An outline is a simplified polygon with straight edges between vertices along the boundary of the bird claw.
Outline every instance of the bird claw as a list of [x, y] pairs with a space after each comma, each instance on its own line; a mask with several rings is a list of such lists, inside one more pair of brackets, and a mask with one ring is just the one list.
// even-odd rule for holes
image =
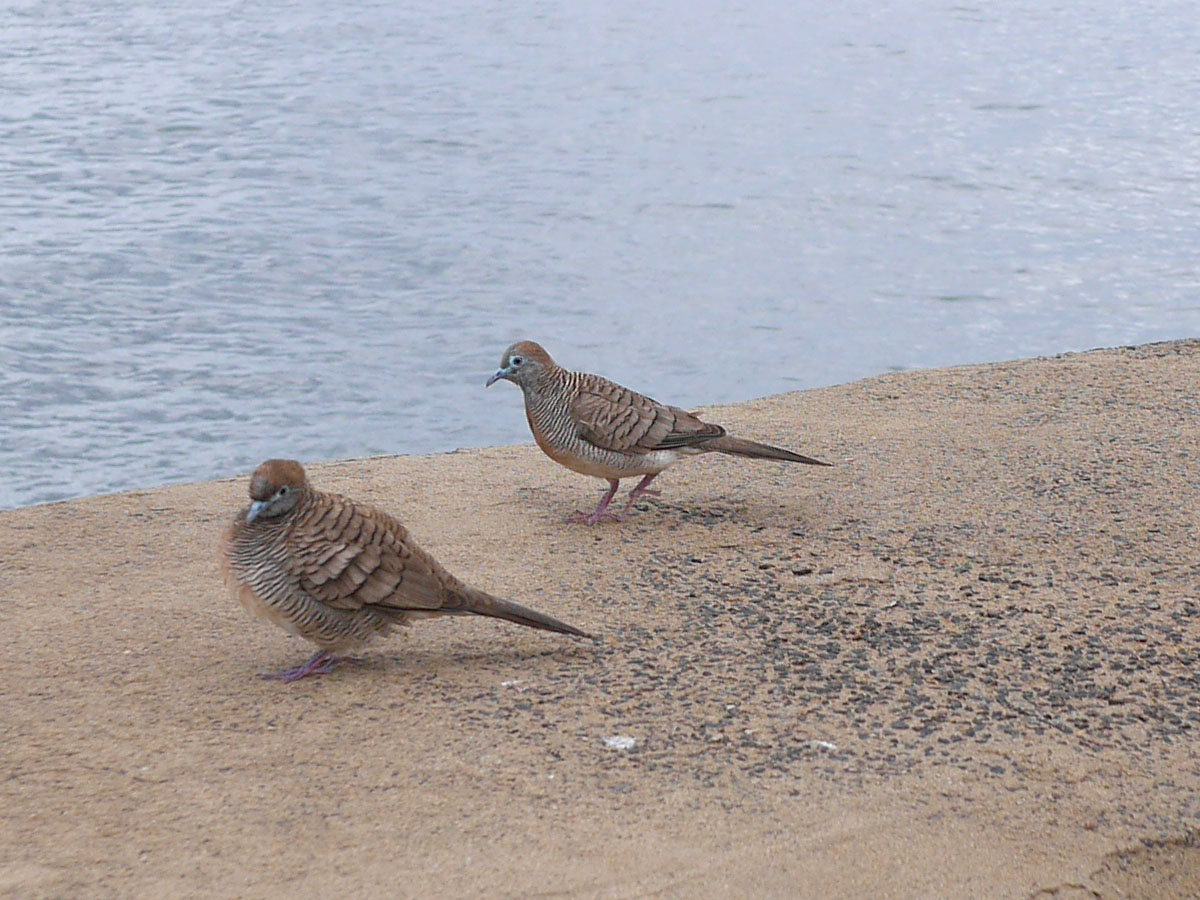
[[588, 513], [581, 510], [578, 510], [568, 517], [566, 521], [572, 524], [586, 524], [590, 526], [606, 520], [617, 522], [622, 521], [622, 516], [615, 513], [607, 512], [598, 512]]
[[299, 666], [273, 673], [261, 673], [259, 677], [266, 680], [275, 680], [285, 683], [291, 683], [311, 675], [329, 674], [340, 660], [334, 656], [322, 653]]

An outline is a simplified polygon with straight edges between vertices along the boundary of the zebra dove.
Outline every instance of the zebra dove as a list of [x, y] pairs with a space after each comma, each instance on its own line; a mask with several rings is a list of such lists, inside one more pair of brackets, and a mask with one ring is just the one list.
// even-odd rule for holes
[[[720, 426], [703, 422], [696, 414], [658, 402], [597, 375], [569, 371], [557, 365], [543, 347], [532, 341], [518, 341], [504, 351], [499, 370], [488, 379], [487, 387], [502, 379], [513, 382], [523, 390], [527, 419], [536, 442], [548, 457], [574, 471], [607, 480], [610, 486], [593, 512], [576, 511], [567, 521], [594, 524], [604, 519], [620, 521], [640, 496], [660, 494], [648, 486], [658, 474], [685, 457], [713, 451], [743, 457], [780, 460], [825, 466], [830, 464], [783, 449], [731, 436]], [[630, 493], [625, 508], [617, 515], [607, 509], [618, 489], [620, 478], [643, 476]]]
[[328, 673], [339, 659], [332, 654], [356, 649], [398, 625], [433, 616], [474, 614], [499, 618], [534, 628], [585, 637], [587, 633], [535, 611], [475, 589], [458, 580], [410, 539], [407, 529], [387, 513], [336, 494], [323, 493], [310, 486], [303, 467], [294, 460], [271, 459], [256, 468], [249, 485], [251, 504], [239, 513], [225, 534], [223, 560], [227, 585], [249, 611], [319, 646], [321, 651], [301, 666], [267, 676], [288, 682], [310, 675]]

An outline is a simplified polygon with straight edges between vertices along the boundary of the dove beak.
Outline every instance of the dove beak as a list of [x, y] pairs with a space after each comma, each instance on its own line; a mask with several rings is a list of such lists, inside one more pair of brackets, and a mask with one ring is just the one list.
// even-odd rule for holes
[[485, 387], [489, 387], [498, 381], [508, 376], [509, 372], [508, 368], [502, 368], [493, 374], [486, 382]]
[[251, 523], [260, 515], [267, 505], [267, 501], [253, 501], [250, 505], [246, 514], [245, 521]]

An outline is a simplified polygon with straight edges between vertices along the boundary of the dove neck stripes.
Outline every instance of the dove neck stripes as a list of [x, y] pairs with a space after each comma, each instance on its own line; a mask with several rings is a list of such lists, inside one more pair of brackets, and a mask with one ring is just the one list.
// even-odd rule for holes
[[[337, 533], [344, 530], [349, 521], [351, 509], [344, 505], [339, 512], [331, 496], [304, 487], [290, 512], [275, 517], [259, 516], [248, 522], [248, 511], [240, 515], [231, 530], [226, 552], [231, 585], [248, 611], [316, 644], [324, 650], [349, 650], [366, 644], [378, 633], [386, 633], [392, 623], [383, 616], [355, 616], [346, 611], [311, 602], [300, 588], [304, 575], [292, 543], [294, 532], [312, 534]], [[327, 562], [335, 556], [341, 545], [332, 542], [320, 562]], [[239, 583], [248, 590], [236, 590]]]
[[571, 400], [579, 389], [579, 374], [555, 366], [542, 371], [534, 382], [521, 384], [527, 419], [535, 438], [544, 451], [546, 443], [556, 448], [570, 446], [577, 438], [577, 431], [569, 413]]

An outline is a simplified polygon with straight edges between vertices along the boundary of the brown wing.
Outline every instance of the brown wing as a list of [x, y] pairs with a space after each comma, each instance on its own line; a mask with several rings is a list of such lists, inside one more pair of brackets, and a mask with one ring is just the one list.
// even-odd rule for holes
[[604, 449], [631, 455], [698, 445], [726, 434], [722, 427], [706, 423], [687, 411], [662, 404], [650, 398], [597, 376], [586, 375], [581, 377], [577, 394], [570, 406], [570, 416], [584, 439]]
[[303, 522], [298, 522], [291, 534], [300, 587], [316, 600], [339, 609], [356, 610], [368, 605], [400, 610], [453, 610], [462, 606], [461, 583], [409, 539], [406, 528], [388, 514], [365, 505], [357, 505], [342, 497], [326, 495], [324, 504]]

